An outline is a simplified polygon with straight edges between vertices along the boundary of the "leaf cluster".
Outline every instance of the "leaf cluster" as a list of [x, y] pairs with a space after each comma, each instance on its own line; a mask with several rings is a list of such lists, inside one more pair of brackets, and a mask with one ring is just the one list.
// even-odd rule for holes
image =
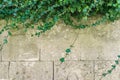
[[[20, 23], [22, 23], [24, 28], [25, 28], [25, 31], [32, 26], [32, 28], [34, 28], [33, 25], [39, 21], [41, 20], [44, 24], [38, 26], [37, 30], [40, 30], [40, 32], [37, 32], [36, 35], [40, 36], [37, 34], [41, 33], [41, 31], [44, 32], [52, 28], [54, 25], [59, 19], [64, 21], [66, 24], [70, 25], [74, 28], [82, 28], [82, 29], [87, 27], [94, 26], [98, 25], [106, 20], [114, 21], [120, 17], [120, 0], [1, 0], [0, 3], [0, 19], [3, 19], [7, 21], [12, 20], [12, 23], [9, 25], [4, 26], [4, 28], [0, 31], [0, 35], [3, 31], [15, 28], [18, 28], [17, 24]], [[83, 24], [81, 24], [77, 25], [73, 24], [73, 20], [70, 18], [73, 17], [80, 20], [79, 21], [83, 20], [81, 19], [86, 19], [86, 21], [88, 17], [95, 16], [99, 14], [102, 15], [102, 19], [94, 23], [89, 25]], [[29, 21], [29, 22], [26, 21], [30, 20]]]
[[[0, 34], [4, 33], [6, 31], [8, 32], [8, 36], [9, 36], [13, 35], [11, 31], [15, 29], [15, 30], [19, 30], [22, 28], [19, 28], [19, 24], [20, 24], [24, 25], [22, 27], [26, 33], [29, 29], [35, 29], [36, 31], [37, 32], [31, 35], [34, 36], [34, 35], [39, 37], [40, 35], [48, 30], [49, 30], [60, 20], [64, 21], [65, 24], [69, 25], [74, 28], [80, 29], [84, 29], [84, 28], [98, 25], [108, 20], [113, 21], [120, 18], [120, 0], [0, 0], [0, 20], [2, 19], [6, 21], [6, 25], [4, 26], [0, 26], [3, 28], [0, 28]], [[88, 20], [88, 18], [92, 16], [96, 16], [97, 15], [102, 15], [101, 19], [96, 21], [97, 22], [87, 25], [89, 24], [81, 24], [83, 23], [78, 24], [74, 24], [73, 18], [74, 18], [80, 22], [84, 19], [87, 20]], [[42, 24], [40, 24], [36, 27], [33, 26], [39, 22], [42, 22]]]

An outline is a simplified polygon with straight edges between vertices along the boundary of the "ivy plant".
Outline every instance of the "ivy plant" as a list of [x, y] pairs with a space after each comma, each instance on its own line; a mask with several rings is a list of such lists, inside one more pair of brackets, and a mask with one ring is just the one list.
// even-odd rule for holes
[[[60, 20], [62, 20], [68, 25], [69, 25], [74, 28], [83, 29], [87, 27], [99, 25], [101, 23], [107, 21], [105, 20], [113, 21], [119, 18], [120, 16], [120, 0], [82, 0], [1, 0], [0, 3], [0, 19], [4, 19], [6, 21], [6, 25], [1, 27], [3, 28], [0, 30], [0, 34], [1, 34], [6, 31], [8, 31], [8, 33], [9, 37], [12, 33], [11, 30], [15, 29], [19, 30], [20, 29], [18, 25], [19, 24], [23, 24], [24, 31], [27, 32], [30, 28], [34, 29], [34, 28], [36, 29], [36, 33], [31, 35], [41, 36], [40, 35], [40, 34], [46, 31], [51, 29], [55, 24], [57, 22]], [[74, 18], [80, 22], [81, 20], [86, 19], [86, 21], [89, 17], [93, 16], [97, 16], [95, 15], [101, 15], [102, 17], [101, 19], [92, 24], [81, 24], [83, 23], [78, 24], [74, 24], [74, 22], [72, 18]], [[41, 24], [36, 27], [34, 27], [34, 24], [38, 23], [40, 21], [44, 24]]]
[[[120, 0], [0, 0], [0, 20], [4, 20], [6, 21], [6, 25], [4, 26], [0, 26], [0, 35], [1, 35], [5, 32], [9, 33], [5, 36], [2, 43], [0, 43], [0, 50], [2, 49], [3, 45], [4, 45], [9, 42], [8, 41], [7, 38], [13, 35], [13, 32], [11, 31], [17, 30], [17, 31], [21, 30], [19, 24], [22, 24], [22, 28], [24, 32], [26, 32], [30, 29], [33, 29], [37, 31], [30, 36], [37, 36], [39, 37], [40, 35], [48, 30], [49, 30], [60, 20], [65, 21], [63, 22], [67, 25], [69, 25], [73, 28], [78, 29], [82, 29], [90, 27], [94, 27], [106, 21], [112, 21], [116, 20], [120, 18]], [[82, 24], [81, 21], [84, 20], [88, 20], [89, 17], [95, 16], [97, 15], [101, 15], [101, 19], [100, 19], [95, 22], [91, 24]], [[70, 47], [65, 50], [66, 56], [61, 58], [60, 61], [63, 62], [65, 61], [65, 57], [71, 53], [71, 49], [74, 44], [73, 43]], [[112, 69], [108, 71], [109, 72], [103, 74], [103, 76], [106, 76], [107, 74], [112, 72], [112, 71], [116, 66], [119, 62], [118, 61], [118, 60], [114, 62], [117, 64], [113, 65], [112, 64]], [[79, 24], [75, 24], [73, 18], [79, 22]], [[38, 23], [41, 22], [39, 25], [35, 26], [34, 25]]]

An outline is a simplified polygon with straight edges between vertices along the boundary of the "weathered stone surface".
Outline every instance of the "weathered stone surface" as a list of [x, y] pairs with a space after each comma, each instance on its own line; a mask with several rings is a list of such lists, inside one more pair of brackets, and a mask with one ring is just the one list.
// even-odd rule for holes
[[39, 60], [39, 50], [37, 46], [36, 39], [34, 36], [32, 39], [32, 37], [25, 35], [20, 35], [16, 36], [11, 36], [9, 39], [9, 41], [7, 45], [5, 45], [2, 51], [2, 60], [7, 61], [12, 61], [25, 60], [30, 61]]
[[59, 60], [59, 58], [64, 56], [65, 54], [65, 49], [69, 47], [69, 46], [73, 41], [78, 33], [79, 31], [79, 37], [76, 42], [74, 46], [75, 46], [72, 50], [72, 54], [66, 59], [69, 60], [80, 60], [78, 59], [85, 60], [113, 60], [117, 58], [115, 57], [119, 54], [120, 50], [120, 46], [119, 44], [120, 42], [119, 37], [120, 33], [119, 30], [120, 30], [119, 26], [120, 22], [119, 21], [115, 21], [117, 22], [107, 24], [107, 23], [96, 27], [84, 29], [85, 30], [75, 30], [70, 28], [70, 26], [65, 26], [64, 24], [60, 24], [56, 26], [50, 31], [46, 32], [47, 33], [43, 35], [42, 34], [40, 39], [41, 53], [41, 60]]
[[99, 26], [95, 28], [91, 28], [91, 30], [89, 30], [87, 34], [83, 34], [79, 36], [79, 39], [80, 37], [79, 42], [81, 46], [80, 51], [81, 56], [81, 60], [115, 60], [120, 51], [120, 40], [119, 36], [120, 34], [119, 30], [120, 32], [120, 26], [119, 28], [120, 22], [115, 22], [115, 24], [111, 24], [111, 23], [105, 25]]
[[[119, 54], [120, 50], [120, 29], [119, 24], [120, 26], [120, 20], [118, 20], [113, 23], [105, 24], [95, 27], [78, 30], [73, 29], [66, 25], [62, 23], [55, 25], [55, 27], [40, 36], [40, 38], [34, 38], [36, 37], [31, 38], [30, 35], [31, 33], [35, 33], [35, 30], [31, 30], [26, 33], [25, 33], [23, 28], [19, 31], [13, 31], [13, 35], [9, 39], [9, 43], [5, 45], [1, 53], [1, 50], [0, 52], [0, 61], [10, 61], [10, 68], [9, 66], [9, 62], [0, 62], [0, 80], [53, 80], [54, 77], [54, 80], [99, 80], [101, 77], [102, 73], [103, 73], [110, 69], [112, 64], [116, 64], [113, 60], [117, 59], [117, 55]], [[101, 80], [120, 80], [120, 65], [111, 73], [113, 74], [108, 75], [104, 78]], [[70, 54], [66, 59], [67, 60], [65, 63], [61, 64], [58, 60], [65, 55], [65, 50], [74, 42], [75, 38], [77, 39], [74, 45]], [[3, 40], [4, 36], [6, 36], [7, 32], [6, 32], [2, 35], [0, 35], [0, 44]], [[1, 22], [0, 23], [0, 30], [2, 25], [3, 27], [4, 25], [5, 21]], [[53, 63], [48, 61], [56, 61], [53, 67]], [[40, 62], [42, 61], [46, 61], [48, 62]], [[40, 61], [38, 63], [38, 60], [42, 60]], [[95, 64], [92, 63], [95, 61]], [[82, 61], [77, 61], [80, 60]]]
[[55, 66], [54, 69], [55, 67], [54, 73], [55, 71], [54, 76], [54, 80], [93, 80], [94, 75], [93, 72], [93, 62], [91, 61], [66, 61], [65, 63], [61, 64], [59, 62], [55, 62]]
[[0, 62], [0, 80], [9, 80], [8, 77], [8, 71], [9, 63], [7, 62]]
[[51, 62], [11, 62], [10, 71], [9, 70], [10, 74], [9, 72], [10, 80], [53, 80], [53, 63]]
[[[47, 32], [44, 34], [40, 36], [40, 38], [41, 44], [40, 42], [41, 50], [41, 60], [47, 61], [52, 60], [58, 60], [62, 57], [65, 56], [65, 51], [74, 41], [77, 36], [77, 39], [78, 39], [77, 35], [78, 35], [79, 30], [76, 30], [64, 25], [65, 24], [60, 24], [58, 25], [53, 28], [52, 29], [52, 30]], [[65, 59], [70, 60], [78, 60], [80, 59], [80, 55], [79, 44], [78, 40], [76, 40], [76, 41], [73, 48], [72, 49], [71, 54]]]
[[[107, 71], [113, 67], [110, 66], [115, 64], [115, 62], [113, 61], [96, 61], [95, 64], [95, 80], [101, 80], [101, 76], [102, 74], [107, 72]], [[112, 73], [107, 75], [106, 77], [102, 77], [102, 80], [120, 80], [120, 65], [118, 65], [115, 70], [114, 69]]]
[[2, 52], [0, 50], [0, 63], [2, 60]]

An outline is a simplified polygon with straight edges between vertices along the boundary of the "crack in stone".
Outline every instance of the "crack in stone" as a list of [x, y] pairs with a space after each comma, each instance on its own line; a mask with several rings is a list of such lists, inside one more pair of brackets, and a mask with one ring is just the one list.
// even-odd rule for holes
[[53, 80], [54, 80], [54, 60], [53, 62]]
[[10, 71], [10, 61], [8, 64], [8, 79], [10, 79], [9, 73]]

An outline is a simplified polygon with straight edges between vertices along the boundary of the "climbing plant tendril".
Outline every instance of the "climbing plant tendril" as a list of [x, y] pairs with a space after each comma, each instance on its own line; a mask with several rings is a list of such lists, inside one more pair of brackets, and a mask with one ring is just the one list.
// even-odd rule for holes
[[[8, 33], [3, 40], [2, 44], [1, 42], [0, 45], [0, 51], [3, 47], [3, 45], [4, 45], [8, 42], [7, 39], [9, 37], [13, 35], [13, 31], [16, 30], [18, 31], [21, 30], [21, 26], [20, 28], [19, 24], [22, 24], [22, 29], [25, 32], [29, 31], [29, 29], [33, 29], [37, 31], [35, 33], [31, 33], [31, 36], [37, 36], [39, 37], [40, 35], [48, 30], [49, 30], [60, 20], [64, 21], [65, 24], [69, 25], [73, 28], [78, 29], [82, 29], [90, 27], [94, 27], [106, 21], [112, 21], [116, 20], [120, 18], [120, 0], [0, 0], [0, 20], [5, 20], [7, 25], [3, 26], [0, 25], [0, 35], [1, 35], [5, 32], [7, 32]], [[84, 20], [88, 20], [88, 18], [94, 16], [98, 16], [96, 15], [101, 15], [101, 19], [100, 19], [93, 23], [89, 24], [82, 24], [81, 21]], [[117, 60], [115, 65], [112, 65], [112, 69], [107, 72], [102, 75], [105, 76], [109, 73], [111, 73], [118, 63], [118, 60]], [[65, 50], [67, 56], [71, 51], [72, 46], [71, 46]], [[66, 61], [65, 60], [65, 58], [64, 57], [59, 60], [62, 62]], [[76, 22], [79, 22], [79, 24], [75, 24], [74, 21], [74, 19], [78, 21]], [[36, 23], [41, 22], [41, 24], [34, 26]]]
[[120, 55], [116, 56], [118, 57], [117, 61], [116, 59], [115, 62], [112, 66], [111, 64], [111, 69], [107, 70], [107, 72], [105, 72], [102, 74], [100, 79], [98, 80], [101, 80], [109, 74], [111, 74], [114, 69], [117, 69], [115, 68], [119, 65]]
[[73, 48], [75, 43], [78, 38], [79, 35], [79, 31], [76, 35], [76, 36], [72, 43], [69, 47], [69, 48], [66, 49], [65, 52], [66, 53], [64, 57], [60, 58], [61, 63], [65, 62], [65, 58], [69, 55], [70, 55], [72, 47]]

